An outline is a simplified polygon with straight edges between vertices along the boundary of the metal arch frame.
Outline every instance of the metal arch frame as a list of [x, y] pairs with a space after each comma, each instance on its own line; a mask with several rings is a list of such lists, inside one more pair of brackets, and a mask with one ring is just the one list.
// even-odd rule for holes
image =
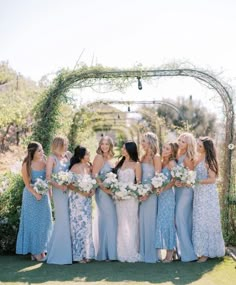
[[[223, 173], [223, 177], [227, 177], [224, 181], [222, 196], [225, 196], [226, 192], [230, 193], [231, 180], [232, 170], [232, 150], [228, 149], [228, 145], [233, 143], [234, 135], [234, 123], [235, 115], [233, 103], [230, 93], [229, 88], [225, 86], [218, 80], [213, 76], [206, 72], [194, 69], [182, 68], [176, 69], [156, 69], [144, 70], [140, 69], [134, 70], [88, 70], [80, 72], [77, 76], [68, 83], [71, 87], [76, 86], [76, 82], [82, 81], [82, 79], [85, 84], [87, 79], [104, 79], [102, 80], [123, 78], [125, 80], [137, 78], [139, 77], [143, 79], [145, 78], [158, 77], [191, 77], [203, 82], [207, 85], [215, 90], [221, 98], [225, 107], [226, 115], [225, 150], [225, 156]], [[82, 88], [87, 85], [83, 84], [79, 87]]]

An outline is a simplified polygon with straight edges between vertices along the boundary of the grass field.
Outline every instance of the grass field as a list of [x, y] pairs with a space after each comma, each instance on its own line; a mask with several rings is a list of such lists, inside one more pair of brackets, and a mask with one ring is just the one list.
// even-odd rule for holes
[[70, 285], [75, 284], [94, 284], [98, 285], [102, 284], [107, 285], [127, 284], [131, 285], [138, 284], [176, 284], [219, 285], [236, 285], [236, 264], [229, 256], [222, 259], [213, 259], [205, 263], [199, 264], [195, 262], [189, 263], [184, 263], [176, 261], [170, 264], [165, 264], [159, 263], [155, 264], [135, 263], [135, 264], [115, 262], [92, 262], [88, 264], [58, 265], [50, 265], [43, 263], [38, 263], [29, 259], [29, 256], [0, 256], [0, 284], [9, 284], [19, 285], [32, 284], [66, 284]]

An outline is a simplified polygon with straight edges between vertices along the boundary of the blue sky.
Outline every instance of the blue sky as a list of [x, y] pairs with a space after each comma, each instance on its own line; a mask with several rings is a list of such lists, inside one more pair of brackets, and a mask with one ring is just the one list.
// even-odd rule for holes
[[[10, 66], [22, 74], [35, 80], [39, 80], [43, 75], [53, 73], [64, 67], [73, 68], [81, 54], [81, 61], [89, 65], [98, 63], [106, 66], [131, 67], [140, 63], [146, 66], [159, 66], [166, 63], [175, 61], [179, 62], [186, 61], [199, 67], [212, 69], [228, 80], [231, 85], [236, 86], [236, 69], [235, 62], [236, 44], [235, 37], [236, 19], [235, 15], [236, 7], [236, 0], [84, 0], [0, 0], [0, 60], [9, 61]], [[188, 90], [176, 87], [175, 97], [184, 94], [195, 93], [190, 80], [185, 86], [190, 86]], [[203, 95], [207, 92], [201, 88], [196, 90], [196, 95], [201, 91]]]

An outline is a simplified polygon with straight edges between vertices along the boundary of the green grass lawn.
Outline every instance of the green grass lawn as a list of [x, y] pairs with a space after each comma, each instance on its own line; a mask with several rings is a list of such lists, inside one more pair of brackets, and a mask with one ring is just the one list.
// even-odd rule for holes
[[166, 284], [164, 285], [175, 284], [227, 285], [236, 284], [236, 264], [231, 258], [227, 257], [223, 259], [213, 259], [205, 263], [199, 264], [194, 262], [190, 263], [184, 263], [177, 261], [170, 264], [165, 264], [159, 263], [155, 264], [135, 263], [135, 264], [115, 262], [92, 262], [88, 264], [58, 265], [50, 265], [43, 263], [38, 263], [29, 259], [29, 256], [0, 256], [0, 284], [54, 284], [98, 284], [112, 285], [121, 284]]

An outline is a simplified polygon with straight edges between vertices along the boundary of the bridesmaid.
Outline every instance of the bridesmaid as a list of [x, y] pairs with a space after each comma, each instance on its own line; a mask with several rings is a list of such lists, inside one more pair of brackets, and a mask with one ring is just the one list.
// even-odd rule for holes
[[95, 225], [96, 229], [95, 240], [95, 258], [98, 260], [117, 260], [117, 221], [116, 210], [115, 205], [112, 199], [112, 192], [103, 185], [101, 179], [108, 173], [112, 171], [112, 167], [111, 160], [114, 156], [113, 147], [113, 142], [111, 138], [106, 136], [100, 140], [98, 149], [97, 150], [97, 154], [94, 159], [92, 172], [94, 177], [96, 177], [99, 186], [96, 191], [95, 196], [97, 208], [96, 214], [97, 213]]
[[[157, 197], [155, 193], [154, 193], [149, 196], [144, 198], [141, 202], [139, 210], [139, 232], [140, 244], [139, 248], [141, 257], [141, 261], [149, 263], [154, 263], [158, 260], [156, 247], [155, 246], [156, 220], [157, 210]], [[142, 147], [145, 152], [141, 160], [142, 174], [142, 184], [151, 183], [151, 179], [154, 177], [155, 173], [161, 172], [161, 161], [160, 156], [158, 152], [159, 149], [157, 136], [152, 132], [148, 132], [143, 135], [141, 143]]]
[[198, 261], [199, 263], [207, 261], [208, 257], [212, 258], [224, 256], [225, 252], [224, 240], [222, 235], [221, 224], [220, 209], [216, 183], [216, 179], [219, 171], [215, 147], [211, 138], [207, 137], [200, 137], [197, 145], [198, 157], [196, 162], [197, 184], [194, 189], [193, 212], [193, 242], [195, 253], [199, 257]]
[[67, 151], [68, 143], [67, 139], [59, 136], [54, 138], [51, 147], [52, 154], [49, 157], [47, 163], [47, 180], [51, 181], [53, 192], [53, 200], [55, 211], [55, 221], [53, 233], [52, 237], [49, 244], [48, 254], [47, 259], [47, 263], [52, 264], [72, 264], [72, 258], [70, 230], [69, 218], [68, 195], [67, 186], [63, 185], [59, 185], [55, 182], [51, 180], [51, 175], [60, 171], [67, 171], [69, 166], [70, 153]]
[[[76, 192], [72, 191], [69, 192], [69, 203], [70, 223], [72, 243], [72, 253], [74, 262], [86, 263], [94, 258], [94, 248], [92, 236], [92, 201], [91, 197], [95, 194], [95, 190], [91, 191], [91, 193], [85, 193], [77, 190]], [[91, 176], [90, 154], [86, 148], [78, 145], [75, 149], [74, 154], [70, 161], [70, 165], [69, 167], [70, 171], [80, 176]], [[70, 190], [75, 190], [75, 187], [71, 186]]]
[[23, 193], [21, 213], [20, 223], [16, 246], [16, 254], [26, 254], [31, 253], [32, 260], [43, 261], [45, 258], [45, 253], [47, 249], [47, 244], [51, 234], [52, 226], [51, 206], [48, 195], [39, 195], [34, 189], [31, 183], [35, 183], [37, 178], [46, 179], [46, 163], [44, 159], [44, 154], [42, 146], [37, 142], [32, 142], [28, 145], [27, 154], [23, 162], [22, 169], [22, 175], [25, 186]]
[[[194, 252], [192, 241], [192, 218], [193, 196], [193, 189], [184, 185], [181, 182], [177, 181], [175, 183], [176, 208], [176, 212], [175, 214], [176, 218], [177, 244], [178, 253], [181, 257], [181, 261], [186, 262], [195, 261], [197, 258]], [[178, 164], [182, 164], [186, 167], [193, 171], [194, 167], [194, 163], [196, 158], [196, 141], [191, 133], [184, 133], [179, 136], [178, 141], [179, 147], [177, 156]]]
[[175, 199], [174, 182], [170, 180], [172, 179], [171, 175], [171, 171], [176, 165], [176, 159], [178, 148], [178, 144], [169, 142], [169, 143], [164, 144], [162, 151], [162, 172], [168, 179], [169, 183], [162, 189], [158, 198], [158, 213], [157, 217], [156, 240], [156, 249], [163, 249], [167, 250], [166, 256], [162, 263], [168, 263], [172, 262], [174, 249], [176, 248], [176, 238], [175, 221], [174, 223], [175, 215]]

